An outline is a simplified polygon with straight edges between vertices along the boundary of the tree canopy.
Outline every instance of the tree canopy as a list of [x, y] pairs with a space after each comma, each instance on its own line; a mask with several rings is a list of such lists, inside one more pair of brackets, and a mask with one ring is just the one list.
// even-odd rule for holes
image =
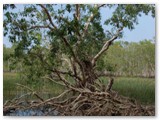
[[[89, 5], [79, 4], [61, 4], [63, 5], [55, 4], [45, 4], [47, 5], [37, 4], [38, 5], [30, 4], [24, 5], [24, 9], [18, 12], [14, 12], [10, 9], [16, 9], [17, 5], [10, 5], [6, 4], [4, 7], [4, 35], [8, 35], [8, 38], [11, 42], [16, 44], [17, 46], [15, 50], [16, 56], [20, 58], [24, 58], [24, 64], [33, 66], [33, 65], [37, 64], [43, 67], [44, 71], [48, 70], [47, 74], [52, 72], [57, 74], [58, 77], [65, 72], [71, 76], [73, 76], [76, 81], [81, 81], [82, 86], [86, 85], [89, 80], [91, 84], [97, 77], [97, 73], [96, 66], [97, 60], [101, 57], [104, 52], [108, 50], [113, 41], [123, 36], [123, 29], [126, 28], [132, 30], [138, 22], [138, 17], [142, 15], [142, 13], [148, 15], [150, 12], [153, 18], [155, 15], [154, 8], [155, 10], [155, 5], [145, 4], [135, 4], [131, 5], [123, 4], [93, 4]], [[100, 21], [102, 17], [100, 11], [101, 7], [107, 7], [114, 10], [111, 17], [106, 19], [103, 25], [108, 25], [112, 26], [112, 31], [104, 31], [102, 24]], [[37, 62], [33, 62], [36, 57]], [[68, 66], [64, 64], [69, 63]], [[39, 75], [43, 75], [42, 73]], [[106, 15], [107, 17], [107, 10]]]

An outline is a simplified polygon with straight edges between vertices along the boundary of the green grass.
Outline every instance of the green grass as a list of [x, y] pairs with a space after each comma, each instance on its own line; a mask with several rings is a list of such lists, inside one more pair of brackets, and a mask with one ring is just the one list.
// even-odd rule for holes
[[[119, 78], [115, 78], [114, 83], [112, 87], [113, 90], [118, 91], [118, 93], [124, 96], [132, 98], [137, 100], [143, 104], [150, 104], [154, 105], [155, 103], [155, 80], [152, 78], [143, 78], [133, 77], [135, 78], [129, 77], [117, 77]], [[108, 81], [103, 78], [102, 78], [105, 84], [107, 84]]]
[[[16, 83], [19, 83], [24, 85], [27, 86], [35, 91], [40, 95], [43, 96], [44, 99], [46, 99], [50, 97], [58, 95], [58, 94], [63, 92], [63, 86], [58, 85], [52, 82], [46, 80], [42, 80], [41, 84], [37, 85], [36, 86], [33, 82], [33, 84], [28, 84], [23, 80], [21, 78], [19, 74], [17, 73], [3, 73], [3, 91], [4, 101], [6, 100], [10, 100], [21, 95], [21, 94], [25, 94], [25, 93], [29, 92], [29, 91], [16, 85]], [[30, 99], [35, 98], [34, 96], [32, 97], [27, 97]]]
[[19, 75], [15, 73], [3, 73], [3, 80], [4, 78], [3, 85], [3, 89], [4, 99], [7, 99], [5, 98], [9, 99], [13, 98], [13, 95], [15, 95], [15, 90], [14, 92], [15, 88], [16, 90], [15, 83], [20, 82], [19, 77]]
[[[116, 91], [120, 94], [127, 97], [133, 98], [139, 101], [140, 103], [145, 104], [150, 104], [154, 105], [155, 101], [155, 80], [150, 78], [140, 78], [122, 77], [117, 77], [119, 78], [115, 78], [115, 79], [112, 89]], [[15, 73], [4, 73], [3, 89], [4, 91], [4, 100], [13, 99], [14, 97], [28, 91], [23, 91], [25, 90], [21, 88], [16, 86], [15, 83], [19, 83], [24, 84], [32, 88], [36, 91], [44, 97], [42, 98], [46, 98], [58, 95], [58, 94], [63, 92], [63, 86], [55, 84], [55, 83], [46, 80], [41, 82], [44, 84], [41, 84], [35, 87], [35, 85], [26, 84], [23, 80], [20, 79], [20, 75], [19, 75]], [[107, 78], [101, 78], [104, 82], [104, 84], [107, 84], [108, 80], [105, 79]]]

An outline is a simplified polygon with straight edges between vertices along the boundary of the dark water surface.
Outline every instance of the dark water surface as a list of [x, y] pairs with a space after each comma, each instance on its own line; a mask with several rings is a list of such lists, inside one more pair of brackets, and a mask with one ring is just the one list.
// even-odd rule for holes
[[16, 110], [12, 109], [4, 113], [4, 116], [56, 116], [60, 113], [59, 112], [50, 106], [51, 107], [47, 106], [42, 106], [44, 107], [33, 108], [22, 110]]

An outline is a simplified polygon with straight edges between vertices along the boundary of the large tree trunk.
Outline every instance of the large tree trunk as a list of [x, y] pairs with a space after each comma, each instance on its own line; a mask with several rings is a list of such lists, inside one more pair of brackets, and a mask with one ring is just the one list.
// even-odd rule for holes
[[97, 78], [92, 65], [91, 61], [87, 60], [83, 60], [83, 68], [85, 73], [83, 74], [85, 74], [85, 78], [82, 82], [82, 86], [87, 88], [91, 90], [92, 91], [94, 91], [94, 87], [91, 85], [94, 85], [95, 81]]

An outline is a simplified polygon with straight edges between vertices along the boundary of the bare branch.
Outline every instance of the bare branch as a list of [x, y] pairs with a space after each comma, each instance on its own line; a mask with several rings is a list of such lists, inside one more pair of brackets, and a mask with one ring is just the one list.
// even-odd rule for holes
[[73, 49], [65, 37], [62, 37], [63, 40], [67, 47], [69, 47], [70, 50], [74, 58], [77, 62], [77, 63], [81, 64], [80, 63]]
[[[93, 19], [96, 14], [92, 13], [91, 14], [87, 21], [85, 25], [85, 29], [84, 29], [82, 37], [84, 37], [86, 34], [90, 23]], [[103, 5], [94, 5], [94, 8], [97, 9], [98, 9], [104, 6], [106, 4], [101, 4]]]
[[50, 70], [55, 73], [59, 72], [59, 74], [63, 74], [66, 75], [64, 74], [71, 76], [71, 77], [75, 77], [79, 80], [81, 81], [81, 78], [77, 76], [77, 75], [70, 72], [63, 71], [57, 70]]
[[70, 63], [71, 63], [72, 70], [76, 78], [78, 77], [78, 80], [82, 81], [82, 79], [78, 76], [77, 72], [77, 68], [74, 60], [70, 59]]
[[60, 99], [58, 98], [62, 97], [67, 93], [71, 91], [72, 90], [67, 90], [65, 91], [59, 95], [55, 97], [53, 97], [49, 99], [47, 99], [47, 100], [40, 103], [36, 105], [30, 106], [27, 108], [26, 109], [39, 106], [48, 102], [52, 101], [56, 99]]
[[80, 5], [78, 4], [76, 4], [76, 16], [77, 20], [80, 20]]
[[103, 46], [102, 48], [95, 56], [92, 60], [92, 65], [95, 66], [95, 63], [100, 56], [107, 50], [108, 50], [109, 47], [114, 40], [117, 39], [117, 38], [119, 34], [122, 30], [124, 28], [121, 28], [117, 30], [117, 32], [110, 40], [106, 41], [106, 42]]
[[33, 26], [28, 29], [29, 30], [39, 28], [45, 28], [54, 29], [49, 26], [50, 25], [45, 26], [41, 26], [35, 25], [37, 26]]
[[70, 87], [71, 85], [65, 78], [61, 76], [59, 71], [55, 69], [53, 70], [55, 71], [57, 75], [60, 79], [66, 86], [66, 87]]
[[65, 43], [67, 47], [69, 47], [70, 50], [72, 54], [74, 59], [78, 64], [79, 65], [82, 72], [82, 76], [84, 80], [85, 78], [85, 77], [84, 73], [85, 75], [84, 71], [83, 66], [80, 61], [78, 57], [76, 55], [73, 49], [69, 43], [68, 42], [66, 38], [64, 37], [62, 37], [62, 38]]
[[111, 90], [114, 80], [113, 78], [110, 78], [109, 82], [106, 88], [106, 90], [107, 92]]
[[48, 18], [52, 26], [56, 29], [57, 29], [57, 27], [53, 22], [49, 13], [45, 6], [41, 4], [38, 4], [42, 7], [40, 8], [44, 8], [43, 9], [47, 15]]
[[106, 5], [107, 4], [99, 4], [97, 7], [98, 9]]
[[[91, 14], [88, 18], [87, 22], [85, 24], [84, 29], [82, 33], [82, 38], [85, 37], [85, 36], [87, 33], [89, 25], [93, 19], [96, 14], [92, 13]], [[94, 7], [95, 8], [99, 9], [105, 5], [106, 4], [99, 5], [95, 4]], [[76, 42], [75, 46], [76, 48], [78, 44], [79, 45], [81, 43], [82, 39], [78, 39], [77, 44]]]
[[88, 19], [86, 24], [85, 25], [85, 26], [82, 37], [84, 37], [85, 36], [88, 29], [90, 23], [94, 16], [92, 12], [90, 16]]
[[55, 80], [49, 77], [46, 76], [41, 78], [47, 79], [55, 83], [60, 85], [65, 86], [63, 83], [58, 82]]
[[87, 88], [79, 89], [81, 88], [70, 87], [70, 89], [71, 89], [78, 92], [82, 94], [86, 94], [84, 93], [88, 94], [95, 95], [102, 95], [109, 96], [111, 95], [107, 92], [92, 92], [88, 89]]
[[[70, 50], [75, 60], [79, 65], [82, 69], [82, 66], [75, 53], [73, 49], [67, 40], [64, 36], [61, 37], [62, 39], [66, 45]], [[45, 7], [44, 5], [40, 4], [39, 4], [44, 10], [47, 15], [50, 22], [52, 26], [56, 29], [58, 28], [54, 25], [54, 24], [48, 11]], [[78, 9], [80, 8], [78, 7], [77, 7]], [[79, 13], [78, 12], [78, 14], [79, 14]], [[62, 16], [62, 18], [63, 18], [63, 17]]]
[[17, 85], [26, 89], [27, 89], [32, 92], [33, 96], [34, 95], [42, 101], [44, 101], [43, 98], [42, 98], [34, 91], [30, 88], [24, 85], [18, 83], [15, 85]]
[[113, 34], [108, 30], [105, 31], [108, 32], [110, 36], [114, 37], [113, 36]]

